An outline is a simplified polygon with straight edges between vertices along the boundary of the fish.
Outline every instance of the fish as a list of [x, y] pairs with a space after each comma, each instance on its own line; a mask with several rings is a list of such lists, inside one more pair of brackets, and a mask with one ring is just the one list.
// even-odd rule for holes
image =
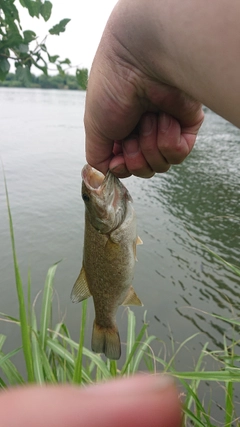
[[95, 319], [93, 324], [92, 339], [91, 345], [94, 352], [104, 354], [108, 359], [117, 360], [121, 357], [121, 345], [119, 333], [116, 323], [116, 313], [119, 305], [134, 305], [143, 306], [132, 285], [134, 274], [136, 258], [136, 246], [143, 243], [137, 233], [136, 216], [131, 195], [127, 189], [117, 177], [109, 171], [104, 175], [86, 163], [82, 170], [82, 198], [85, 204], [85, 223], [83, 257], [80, 273], [73, 287], [71, 294], [71, 302], [78, 303], [92, 296], [95, 310]]

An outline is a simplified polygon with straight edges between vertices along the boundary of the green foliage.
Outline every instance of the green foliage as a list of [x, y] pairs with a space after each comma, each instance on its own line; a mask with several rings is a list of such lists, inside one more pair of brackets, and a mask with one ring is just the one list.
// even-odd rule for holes
[[[45, 41], [38, 42], [36, 33], [31, 30], [23, 30], [21, 24], [18, 10], [15, 0], [0, 0], [0, 80], [4, 80], [9, 72], [10, 66], [10, 58], [14, 61], [16, 69], [20, 68], [25, 80], [27, 80], [30, 74], [30, 70], [33, 65], [40, 69], [43, 73], [47, 74], [48, 68], [48, 61], [53, 64], [62, 68], [60, 64], [71, 64], [69, 60], [60, 61], [58, 55], [50, 55], [46, 46]], [[48, 0], [19, 0], [22, 7], [26, 8], [30, 16], [48, 21], [51, 15], [52, 9], [52, 3]], [[49, 34], [54, 35], [58, 35], [65, 31], [67, 25], [70, 19], [62, 19], [59, 23], [55, 25], [49, 30]], [[33, 41], [36, 44], [33, 46]]]
[[[0, 80], [0, 87], [24, 87], [33, 88], [54, 89], [58, 89], [81, 90], [85, 88], [80, 85], [76, 76], [68, 74], [62, 71], [62, 72], [56, 75], [52, 76], [44, 74], [37, 76], [31, 73], [28, 68], [24, 68], [20, 66], [16, 69], [16, 73], [8, 73], [5, 80], [2, 83]], [[83, 72], [87, 71], [85, 68]]]
[[22, 283], [19, 269], [16, 255], [14, 234], [13, 230], [13, 226], [8, 194], [6, 182], [5, 177], [4, 177], [6, 197], [7, 201], [8, 213], [10, 230], [11, 240], [13, 255], [14, 268], [15, 274], [16, 288], [18, 297], [19, 307], [19, 315], [21, 326], [22, 342], [24, 355], [26, 363], [26, 368], [28, 376], [28, 381], [32, 383], [34, 379], [33, 366], [32, 355], [31, 351], [30, 334], [29, 326], [28, 324], [23, 291]]
[[76, 72], [76, 77], [79, 85], [82, 89], [86, 90], [87, 86], [88, 78], [88, 69], [84, 68], [82, 69], [77, 69]]
[[59, 35], [60, 33], [65, 31], [66, 27], [66, 26], [70, 20], [71, 19], [64, 19], [62, 20], [57, 24], [52, 27], [49, 31], [50, 34], [55, 35]]

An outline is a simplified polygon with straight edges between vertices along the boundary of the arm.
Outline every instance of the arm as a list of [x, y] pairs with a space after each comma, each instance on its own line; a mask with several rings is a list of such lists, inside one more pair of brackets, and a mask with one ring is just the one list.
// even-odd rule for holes
[[204, 0], [200, 3], [196, 0], [130, 0], [120, 0], [109, 19], [96, 54], [90, 75], [86, 103], [85, 120], [87, 161], [93, 166], [105, 173], [108, 168], [113, 169], [118, 176], [136, 175], [150, 177], [156, 172], [164, 172], [173, 164], [180, 163], [191, 151], [203, 119], [201, 102], [236, 125], [240, 127], [240, 104], [239, 100], [240, 88], [240, 61], [238, 52], [240, 48], [240, 35], [239, 28], [240, 4], [238, 0], [233, 0], [230, 5], [227, 0]]

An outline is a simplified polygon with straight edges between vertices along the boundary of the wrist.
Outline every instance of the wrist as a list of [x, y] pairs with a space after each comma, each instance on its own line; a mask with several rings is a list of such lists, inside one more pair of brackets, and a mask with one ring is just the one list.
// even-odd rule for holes
[[164, 21], [164, 26], [168, 25], [165, 18], [168, 16], [168, 6], [166, 1], [142, 0], [120, 0], [117, 4], [112, 13], [107, 24], [104, 34], [105, 40], [105, 53], [121, 59], [137, 70], [152, 78], [161, 79], [163, 83], [171, 84], [168, 71], [171, 66], [172, 60], [166, 40], [166, 29], [162, 24]]

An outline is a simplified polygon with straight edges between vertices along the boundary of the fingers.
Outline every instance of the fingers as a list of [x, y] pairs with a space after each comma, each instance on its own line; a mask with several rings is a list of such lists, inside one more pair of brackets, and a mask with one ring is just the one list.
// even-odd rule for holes
[[126, 379], [111, 381], [107, 383], [84, 388], [69, 386], [46, 386], [42, 387], [32, 386], [10, 389], [1, 392], [0, 397], [1, 425], [12, 427], [59, 427], [113, 427], [123, 427], [131, 427], [135, 425], [142, 427], [181, 427], [181, 410], [177, 392], [171, 379], [165, 376], [152, 376], [142, 375]]
[[121, 142], [122, 148], [115, 146], [114, 151], [115, 156], [110, 162], [109, 167], [116, 176], [123, 177], [133, 175], [141, 177], [148, 178], [154, 175], [154, 173], [161, 173], [165, 172], [169, 169], [171, 164], [179, 164], [186, 158], [191, 151], [194, 145], [198, 131], [204, 117], [202, 117], [199, 123], [193, 127], [181, 127], [179, 122], [170, 115], [163, 113], [158, 114], [150, 113], [145, 113], [141, 119], [139, 127], [140, 130], [138, 135], [133, 135]]

